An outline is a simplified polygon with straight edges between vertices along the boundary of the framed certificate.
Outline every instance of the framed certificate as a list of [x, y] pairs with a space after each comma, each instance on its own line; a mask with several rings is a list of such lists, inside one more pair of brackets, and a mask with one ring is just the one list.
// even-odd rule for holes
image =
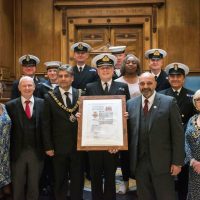
[[93, 151], [96, 150], [108, 150], [113, 149], [126, 150], [128, 149], [127, 134], [127, 120], [124, 116], [126, 109], [126, 100], [124, 95], [114, 95], [112, 96], [81, 96], [80, 101], [79, 112], [81, 113], [81, 117], [78, 120], [78, 135], [77, 150]]

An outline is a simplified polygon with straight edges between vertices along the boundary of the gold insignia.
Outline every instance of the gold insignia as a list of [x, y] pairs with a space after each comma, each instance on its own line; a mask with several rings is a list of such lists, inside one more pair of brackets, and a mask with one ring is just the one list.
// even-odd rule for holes
[[111, 60], [110, 59], [106, 54], [102, 59], [103, 62], [107, 62]]
[[155, 56], [160, 56], [160, 52], [157, 50], [155, 50], [153, 54]]
[[174, 70], [176, 70], [177, 72], [178, 68], [178, 64], [174, 64]]
[[30, 60], [30, 56], [28, 55], [26, 55], [26, 61], [29, 62]]
[[83, 45], [80, 43], [78, 46], [78, 48], [79, 50], [83, 50]]
[[[53, 99], [57, 104], [57, 105], [70, 114], [70, 118], [69, 118], [71, 122], [77, 121], [76, 120], [76, 118], [74, 114], [73, 116], [73, 112], [77, 111], [78, 107], [80, 103], [80, 101], [78, 100], [73, 108], [67, 108], [64, 104], [60, 102], [54, 94], [53, 91], [50, 91], [48, 92]], [[81, 95], [81, 93], [79, 89], [79, 98]]]

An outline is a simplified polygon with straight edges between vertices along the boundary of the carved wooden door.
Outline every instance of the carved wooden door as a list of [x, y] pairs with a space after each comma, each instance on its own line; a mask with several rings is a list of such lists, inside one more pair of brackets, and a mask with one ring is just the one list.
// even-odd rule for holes
[[[124, 26], [110, 26], [112, 27], [104, 26], [83, 26], [77, 27], [76, 33], [75, 36], [76, 41], [82, 41], [87, 43], [91, 45], [93, 49], [93, 52], [90, 57], [88, 61], [88, 64], [90, 64], [91, 60], [96, 54], [95, 52], [101, 52], [106, 51], [106, 47], [107, 49], [110, 45], [112, 46], [123, 45], [127, 46], [126, 51], [126, 53], [131, 53], [135, 55], [140, 58], [141, 62], [142, 62], [143, 58], [143, 27], [138, 25], [130, 26], [126, 26], [122, 25]], [[142, 63], [141, 64], [142, 67]]]

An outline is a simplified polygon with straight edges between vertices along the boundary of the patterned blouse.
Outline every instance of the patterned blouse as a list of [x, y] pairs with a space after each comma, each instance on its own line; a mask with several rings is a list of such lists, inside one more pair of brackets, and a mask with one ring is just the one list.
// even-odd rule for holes
[[0, 116], [0, 188], [10, 183], [11, 182], [10, 177], [10, 160], [9, 156], [10, 142], [10, 137], [11, 121], [8, 115], [4, 105], [1, 104], [3, 111], [1, 115]]
[[[198, 127], [197, 122], [198, 114], [197, 114], [190, 118], [190, 119], [187, 125], [185, 143], [186, 159], [187, 160], [185, 161], [190, 163], [192, 159], [195, 159], [196, 161], [200, 161], [200, 127]], [[200, 198], [200, 174], [199, 174], [194, 171], [192, 166], [190, 166], [189, 169], [189, 174], [188, 193], [187, 200], [199, 200]]]

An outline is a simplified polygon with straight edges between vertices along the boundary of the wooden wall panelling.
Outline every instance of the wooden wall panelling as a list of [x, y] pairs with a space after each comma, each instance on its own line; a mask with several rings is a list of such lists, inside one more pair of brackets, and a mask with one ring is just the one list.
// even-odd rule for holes
[[[142, 43], [143, 43], [143, 48], [140, 52], [147, 49], [151, 46], [150, 33], [151, 33], [150, 28], [150, 18], [146, 17], [129, 17], [129, 21], [127, 23], [127, 18], [123, 17], [119, 17], [113, 18], [115, 17], [105, 18], [107, 17], [99, 18], [94, 17], [92, 18], [75, 18], [69, 19], [68, 17], [68, 26], [69, 42], [69, 46], [68, 51], [70, 51], [70, 46], [75, 42], [80, 41], [79, 37], [81, 36], [80, 35], [76, 36], [76, 31], [78, 31], [78, 27], [82, 27], [82, 26], [94, 28], [97, 26], [100, 27], [102, 26], [107, 28], [108, 29], [116, 26], [119, 27], [127, 26], [134, 27], [134, 25], [138, 26], [138, 25], [142, 27], [143, 31], [142, 35], [144, 35]], [[71, 60], [70, 58], [70, 62], [72, 65], [73, 55], [73, 51], [69, 53]], [[139, 56], [141, 60], [143, 60], [143, 56], [141, 53], [137, 56]], [[115, 41], [111, 41], [111, 45], [115, 45]], [[88, 21], [92, 21], [89, 24]], [[105, 39], [103, 39], [104, 41], [105, 43]], [[87, 42], [86, 39], [85, 42]], [[109, 25], [108, 23], [109, 20]]]
[[200, 72], [200, 58], [199, 54], [200, 44], [200, 1], [192, 0], [184, 0], [184, 4], [182, 0], [175, 0], [173, 1], [167, 0], [166, 5], [166, 15], [167, 19], [166, 23], [167, 29], [166, 35], [167, 39], [168, 61], [169, 63], [174, 62], [180, 62], [184, 63], [190, 67], [191, 72]]
[[15, 73], [14, 62], [14, 11], [14, 0], [10, 0], [9, 3], [5, 0], [1, 0], [0, 3], [0, 102], [4, 103], [6, 102], [1, 100], [10, 97], [10, 89], [12, 85], [13, 77]]
[[68, 62], [67, 50], [68, 48], [68, 36], [69, 38], [67, 31], [67, 16], [66, 9], [62, 9], [61, 12], [61, 20], [62, 18], [61, 23], [62, 21], [61, 26], [62, 27], [60, 27], [62, 31], [60, 31], [61, 37], [61, 52], [60, 50], [61, 56], [61, 60], [63, 64], [69, 63]]
[[[43, 65], [44, 62], [53, 59], [54, 51], [54, 26], [53, 5], [53, 1], [39, 0], [41, 1], [35, 0], [31, 1], [23, 0], [16, 0], [16, 7], [20, 10], [17, 10], [16, 16], [16, 20], [22, 23], [18, 23], [16, 27], [16, 38], [22, 38], [16, 41], [16, 48], [20, 50], [16, 52], [16, 67], [19, 68], [18, 59], [21, 55], [28, 54], [33, 54], [39, 57], [41, 61], [37, 69], [37, 73], [43, 74], [47, 71]], [[21, 74], [21, 70], [17, 75]]]
[[53, 11], [54, 15], [54, 39], [53, 37], [54, 43], [54, 49], [53, 58], [51, 58], [55, 60], [62, 61], [63, 63], [63, 58], [61, 58], [61, 55], [63, 55], [61, 52], [61, 46], [63, 37], [67, 37], [64, 35], [63, 35], [61, 31], [62, 27], [62, 15], [60, 15], [60, 11], [56, 10], [58, 9], [51, 8], [55, 11]]
[[0, 80], [8, 80], [13, 76], [14, 72], [14, 16], [13, 12], [14, 8], [14, 2], [15, 1], [11, 0], [10, 1], [9, 5], [8, 2], [5, 0], [1, 0], [0, 3], [0, 50], [0, 75], [1, 73]]
[[15, 61], [15, 78], [16, 78], [20, 77], [21, 73], [21, 68], [18, 62], [19, 57], [22, 55], [22, 1], [20, 0], [15, 0], [15, 14], [14, 16], [15, 20], [14, 27], [15, 32], [14, 36], [15, 40], [15, 57], [14, 55]]

